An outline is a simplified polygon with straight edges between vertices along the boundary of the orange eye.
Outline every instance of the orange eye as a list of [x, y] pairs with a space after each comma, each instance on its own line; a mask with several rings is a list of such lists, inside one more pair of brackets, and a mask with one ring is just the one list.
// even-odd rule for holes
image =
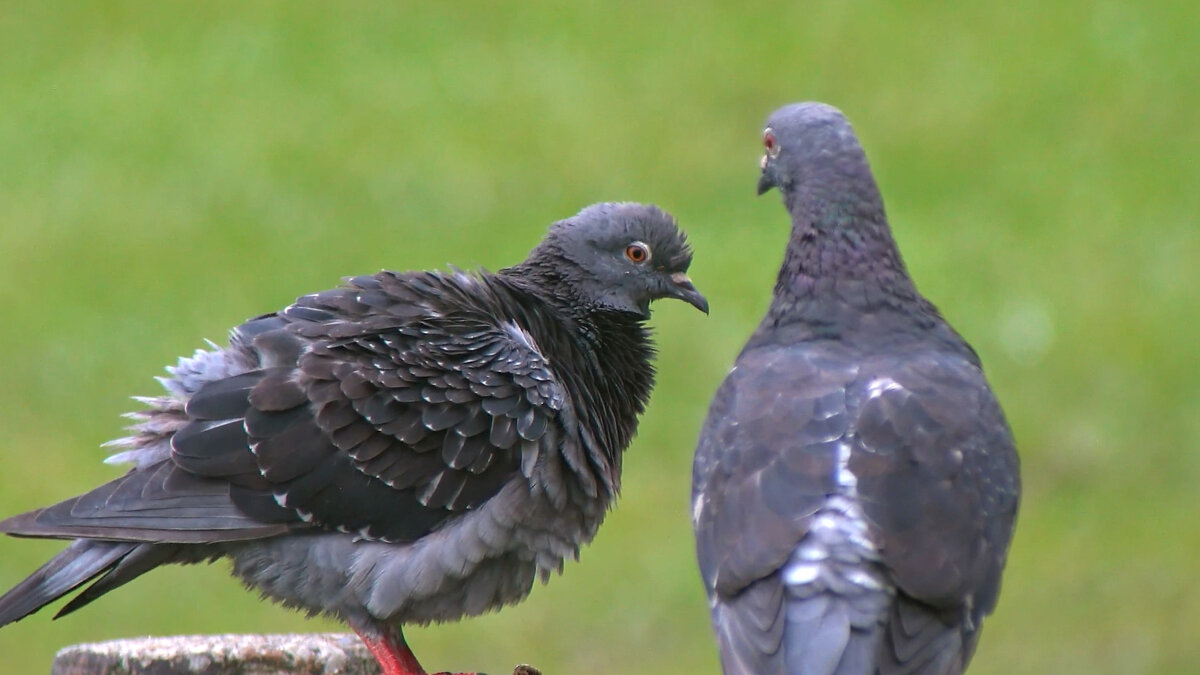
[[778, 147], [775, 136], [771, 130], [767, 129], [764, 133], [763, 141], [767, 154], [772, 157], [776, 156], [778, 153]]
[[651, 253], [649, 247], [645, 244], [639, 241], [635, 241], [628, 245], [625, 250], [625, 255], [627, 259], [636, 264], [642, 264], [651, 259]]

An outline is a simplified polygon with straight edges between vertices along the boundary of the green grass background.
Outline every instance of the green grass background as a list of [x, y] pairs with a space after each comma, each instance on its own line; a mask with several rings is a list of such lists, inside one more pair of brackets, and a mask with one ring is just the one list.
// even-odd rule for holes
[[[1023, 457], [1025, 496], [999, 609], [987, 625], [972, 673], [1193, 673], [1200, 662], [1200, 497], [1200, 234], [1200, 9], [1188, 2], [933, 3], [860, 0], [816, 3], [252, 3], [4, 2], [0, 10], [0, 512], [6, 515], [64, 498], [117, 475], [97, 445], [118, 435], [131, 394], [155, 394], [161, 368], [242, 320], [359, 272], [454, 265], [497, 268], [521, 259], [552, 221], [600, 199], [654, 201], [679, 216], [697, 250], [692, 276], [713, 304], [707, 319], [678, 302], [655, 311], [661, 381], [626, 461], [624, 497], [582, 559], [519, 607], [455, 625], [410, 630], [410, 640], [427, 666], [503, 673], [526, 660], [553, 674], [717, 673], [705, 602], [693, 561], [688, 502], [691, 452], [708, 399], [765, 308], [789, 225], [776, 195], [754, 199], [762, 121], [778, 104], [811, 98], [835, 103], [853, 119], [875, 167], [902, 250], [918, 284], [978, 349], [1013, 425]], [[0, 673], [47, 673], [54, 650], [71, 643], [145, 634], [335, 629], [258, 600], [217, 565], [159, 570], [63, 621], [42, 613], [0, 631]], [[0, 585], [7, 589], [60, 547], [54, 543], [2, 539]]]

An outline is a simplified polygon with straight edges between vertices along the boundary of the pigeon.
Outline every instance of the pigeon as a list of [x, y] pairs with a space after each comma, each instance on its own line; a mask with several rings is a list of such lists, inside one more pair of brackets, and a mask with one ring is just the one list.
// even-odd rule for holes
[[724, 674], [773, 675], [958, 674], [965, 670], [979, 638], [982, 620], [995, 609], [1018, 506], [1020, 472], [1012, 435], [973, 350], [914, 287], [892, 237], [879, 191], [851, 125], [837, 108], [807, 102], [780, 108], [767, 119], [758, 194], [778, 187], [793, 224], [769, 309], [716, 393], [698, 441], [693, 468], [692, 512], [699, 566], [707, 591]]
[[74, 540], [59, 554], [0, 598], [0, 626], [16, 621], [88, 583], [57, 615], [69, 613], [159, 565], [231, 559], [233, 574], [263, 595], [290, 607], [339, 618], [360, 635], [386, 675], [418, 675], [426, 673], [405, 643], [401, 626], [458, 620], [520, 601], [593, 538], [620, 488], [622, 458], [654, 386], [654, 348], [646, 324], [652, 300], [676, 297], [707, 313], [709, 305], [687, 276], [692, 253], [673, 217], [653, 205], [603, 202], [555, 224], [524, 262], [497, 272], [391, 272], [350, 278], [338, 289], [303, 296], [281, 311], [249, 320], [233, 329], [227, 347], [210, 346], [168, 368], [164, 395], [140, 399], [146, 405], [110, 462], [133, 465], [123, 476], [80, 496], [0, 522], [0, 531], [17, 536]]

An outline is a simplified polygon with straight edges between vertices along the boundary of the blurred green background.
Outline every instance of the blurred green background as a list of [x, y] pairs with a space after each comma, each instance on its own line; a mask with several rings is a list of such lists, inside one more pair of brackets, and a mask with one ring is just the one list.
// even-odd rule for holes
[[[718, 672], [703, 595], [693, 561], [688, 502], [691, 451], [709, 397], [765, 308], [789, 225], [776, 195], [754, 199], [763, 119], [780, 103], [817, 98], [841, 106], [856, 124], [881, 183], [897, 238], [919, 286], [978, 349], [1013, 425], [1023, 457], [1025, 497], [999, 609], [988, 622], [972, 673], [1194, 673], [1200, 660], [1200, 498], [1200, 291], [1200, 9], [1188, 2], [932, 3], [861, 0], [817, 3], [411, 3], [3, 3], [0, 14], [0, 512], [6, 515], [67, 497], [117, 475], [97, 445], [119, 435], [130, 394], [155, 394], [162, 367], [244, 319], [337, 283], [341, 276], [387, 268], [501, 267], [521, 259], [552, 221], [600, 199], [654, 201], [679, 216], [697, 250], [692, 276], [713, 304], [707, 320], [681, 303], [665, 303], [655, 312], [661, 382], [626, 461], [624, 497], [582, 559], [520, 606], [465, 623], [408, 631], [415, 649], [429, 667], [506, 672], [526, 660], [554, 675]], [[153, 633], [337, 630], [262, 601], [241, 589], [221, 564], [157, 571], [61, 622], [47, 611], [0, 631], [0, 672], [46, 673], [55, 649], [71, 643]], [[8, 588], [57, 550], [59, 544], [1, 539], [0, 586]]]

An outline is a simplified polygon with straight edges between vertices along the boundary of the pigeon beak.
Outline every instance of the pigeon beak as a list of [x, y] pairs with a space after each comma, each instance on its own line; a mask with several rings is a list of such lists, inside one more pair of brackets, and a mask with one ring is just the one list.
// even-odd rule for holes
[[704, 313], [709, 314], [709, 304], [705, 297], [699, 293], [688, 276], [682, 272], [677, 272], [670, 275], [671, 285], [669, 296], [685, 301]]
[[773, 163], [769, 162], [768, 156], [764, 154], [761, 164], [762, 172], [757, 184], [757, 195], [760, 196], [772, 188], [778, 186], [775, 177], [775, 167]]

